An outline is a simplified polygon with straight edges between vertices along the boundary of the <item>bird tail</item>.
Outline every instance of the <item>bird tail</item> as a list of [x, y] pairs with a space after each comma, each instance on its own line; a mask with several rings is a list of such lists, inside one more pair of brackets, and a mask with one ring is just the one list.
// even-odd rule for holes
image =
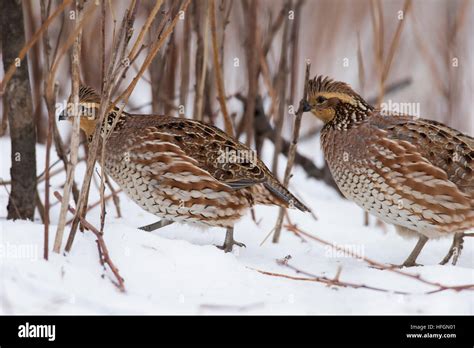
[[297, 198], [292, 194], [282, 185], [276, 180], [272, 180], [271, 182], [265, 182], [261, 184], [253, 186], [254, 196], [254, 200], [256, 204], [271, 205], [276, 205], [282, 207], [293, 209], [297, 209], [304, 212], [311, 212], [311, 210]]

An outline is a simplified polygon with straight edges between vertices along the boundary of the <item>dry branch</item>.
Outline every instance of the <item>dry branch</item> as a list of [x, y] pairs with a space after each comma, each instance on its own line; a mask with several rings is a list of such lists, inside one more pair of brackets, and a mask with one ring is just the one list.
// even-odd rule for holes
[[219, 62], [218, 51], [218, 47], [216, 30], [215, 0], [209, 0], [210, 2], [209, 10], [210, 14], [211, 30], [212, 39], [213, 55], [213, 60], [215, 71], [215, 77], [218, 94], [218, 98], [221, 109], [224, 119], [225, 130], [229, 135], [234, 136], [235, 134], [234, 128], [230, 117], [227, 110], [226, 101], [225, 91], [222, 73], [222, 68]]
[[[47, 99], [45, 93], [44, 95], [48, 112], [48, 121], [46, 145], [45, 171], [45, 199], [43, 212], [44, 236], [44, 259], [48, 261], [49, 253], [49, 216], [50, 202], [49, 198], [50, 190], [50, 154], [52, 142], [52, 130], [54, 119], [54, 111], [53, 107], [55, 100]], [[50, 48], [48, 31], [46, 29], [43, 36], [43, 49], [44, 57], [47, 69], [50, 67]], [[45, 19], [48, 14], [46, 10], [45, 0], [42, 0], [40, 4], [41, 8], [41, 18], [44, 24]], [[46, 69], [43, 73], [43, 80], [46, 81]], [[37, 201], [41, 200], [37, 189]]]
[[[78, 202], [78, 207], [65, 248], [68, 253], [71, 249], [80, 219], [80, 217], [85, 217], [85, 213], [93, 170], [95, 165], [97, 154], [102, 137], [101, 132], [102, 125], [109, 107], [112, 90], [117, 82], [117, 78], [123, 70], [124, 67], [122, 63], [125, 56], [125, 49], [131, 37], [134, 17], [133, 16], [133, 9], [136, 4], [133, 0], [129, 7], [126, 11], [122, 19], [118, 37], [113, 48], [112, 55], [108, 67], [107, 76], [101, 98], [98, 115], [98, 119], [91, 143], [89, 144], [89, 148], [86, 171], [83, 182]], [[112, 126], [112, 130], [118, 118], [117, 118]]]
[[[68, 253], [72, 247], [80, 218], [86, 211], [87, 201], [86, 197], [89, 191], [91, 179], [99, 145], [99, 141], [102, 137], [100, 133], [102, 123], [108, 110], [111, 110], [119, 101], [123, 101], [123, 105], [119, 109], [112, 125], [108, 133], [103, 140], [106, 141], [115, 127], [120, 116], [130, 96], [138, 81], [149, 66], [163, 44], [173, 30], [179, 18], [179, 12], [168, 26], [161, 36], [158, 36], [151, 46], [150, 52], [145, 59], [138, 73], [122, 94], [111, 103], [109, 103], [111, 92], [122, 74], [125, 67], [121, 64], [126, 56], [126, 48], [133, 32], [133, 27], [135, 8], [135, 1], [131, 5], [124, 16], [121, 25], [109, 68], [103, 94], [102, 94], [99, 112], [99, 117], [89, 150], [89, 155], [86, 172], [83, 183], [77, 211], [66, 246]], [[187, 0], [179, 10], [185, 12], [191, 0]]]
[[[207, 11], [201, 12], [197, 2], [194, 2], [194, 9], [195, 29], [197, 37], [197, 50], [195, 64], [196, 91], [195, 92], [193, 117], [197, 120], [203, 121], [203, 96], [205, 84], [207, 69], [208, 41], [208, 27], [209, 22], [207, 16]], [[204, 28], [202, 28], [202, 24], [204, 24]]]
[[[283, 183], [285, 187], [288, 187], [289, 182], [292, 169], [294, 164], [301, 123], [303, 112], [303, 105], [307, 98], [308, 84], [311, 64], [306, 61], [305, 84], [303, 97], [300, 101], [299, 107], [295, 116], [293, 128], [292, 142], [291, 142], [288, 154], [288, 159]], [[283, 220], [284, 215], [286, 208], [280, 208], [279, 213], [276, 224], [274, 230], [273, 243], [278, 243], [280, 237]]]
[[[74, 179], [74, 174], [78, 159], [78, 155], [80, 123], [80, 118], [76, 114], [73, 123], [73, 127], [70, 147], [71, 151], [70, 156], [70, 162], [67, 168], [67, 177], [64, 189], [64, 199], [61, 204], [60, 215], [53, 248], [53, 252], [60, 253], [63, 236], [70, 193]], [[72, 80], [72, 99], [75, 106], [79, 105], [79, 87], [80, 83], [79, 68], [80, 70], [79, 63], [81, 47], [82, 30], [77, 21], [75, 26], [78, 27], [77, 36], [74, 42], [71, 58]], [[75, 2], [79, 24], [82, 20], [83, 2], [79, 0]], [[50, 100], [51, 96], [47, 90], [45, 94], [48, 100]], [[54, 77], [54, 75], [50, 75], [50, 79]], [[79, 110], [76, 106], [74, 110]]]
[[340, 251], [355, 258], [365, 262], [371, 266], [380, 270], [385, 270], [409, 278], [413, 279], [422, 283], [436, 288], [436, 289], [425, 293], [430, 294], [448, 290], [452, 290], [457, 292], [465, 290], [474, 290], [474, 284], [456, 285], [455, 286], [447, 285], [436, 282], [430, 281], [422, 277], [418, 274], [409, 273], [391, 265], [388, 266], [379, 262], [373, 260], [361, 255], [359, 255], [342, 247], [336, 245], [306, 232], [300, 229], [295, 225], [290, 224], [285, 226], [288, 230], [293, 232], [293, 233], [302, 235], [324, 245], [329, 246], [335, 250]]
[[[88, 212], [92, 210], [94, 208], [100, 205], [102, 201], [102, 199], [99, 199], [99, 200], [92, 204], [88, 205], [87, 209], [86, 211]], [[107, 201], [111, 199], [114, 199], [114, 193], [111, 193], [103, 198], [103, 201]], [[68, 225], [72, 223], [74, 219], [74, 217], [66, 222], [66, 225]], [[120, 189], [116, 191], [115, 190], [115, 195], [123, 191]]]
[[[99, 255], [102, 263], [108, 264], [110, 268], [117, 280], [117, 283], [113, 282], [113, 284], [117, 286], [121, 292], [125, 292], [124, 279], [120, 275], [119, 271], [111, 259], [109, 254], [108, 249], [103, 238], [103, 234], [99, 232], [96, 228], [81, 216], [79, 216], [81, 221], [84, 226], [94, 233], [97, 238], [97, 242], [100, 248], [99, 251]], [[59, 201], [63, 201], [63, 197], [61, 196], [59, 192], [55, 191], [54, 194]], [[75, 209], [68, 204], [67, 208], [72, 214], [77, 215]]]
[[290, 85], [290, 91], [289, 100], [294, 100], [296, 93], [296, 86], [299, 79], [298, 71], [299, 61], [299, 47], [300, 33], [301, 13], [301, 9], [305, 2], [304, 0], [299, 0], [296, 4], [294, 12], [294, 16], [291, 34], [290, 38], [291, 50], [290, 55], [291, 53], [291, 70], [290, 74], [291, 78]]
[[[47, 94], [46, 92], [47, 86], [46, 84], [48, 73], [51, 67], [52, 58], [54, 60], [55, 56], [51, 57], [51, 49], [48, 30], [46, 27], [43, 36], [43, 57], [46, 65], [46, 69], [43, 69], [43, 97], [46, 105], [48, 117], [48, 122], [46, 140], [46, 152], [44, 176], [45, 184], [45, 193], [43, 213], [44, 233], [44, 257], [47, 261], [49, 254], [49, 228], [50, 218], [49, 214], [50, 208], [50, 180], [51, 176], [50, 155], [55, 125], [54, 119], [55, 117], [55, 111], [56, 98], [59, 87], [57, 83], [55, 84], [53, 93]], [[52, 2], [48, 0], [48, 5], [45, 4], [45, 0], [42, 0], [40, 5], [41, 11], [41, 19], [43, 23], [46, 21], [49, 14], [50, 7]], [[65, 168], [67, 168], [67, 161], [64, 157]], [[62, 32], [62, 25], [58, 38], [59, 39]], [[55, 54], [57, 53], [58, 44], [56, 45]], [[37, 200], [40, 204], [40, 198], [38, 194]], [[58, 149], [57, 151], [62, 151], [62, 149]]]
[[[276, 137], [276, 133], [269, 121], [264, 111], [262, 98], [258, 97], [256, 105], [254, 121], [255, 136], [257, 140], [256, 142], [257, 154], [260, 154], [264, 139], [268, 139], [273, 142]], [[325, 183], [341, 194], [327, 166], [325, 165], [321, 168], [318, 167], [311, 158], [307, 157], [296, 151], [294, 163], [300, 166], [306, 173], [308, 177], [323, 181]], [[385, 95], [398, 91], [410, 85], [412, 82], [411, 78], [405, 78], [387, 85]], [[290, 142], [283, 138], [282, 141], [281, 152], [283, 155], [288, 157], [289, 150], [291, 145]], [[302, 135], [299, 140], [301, 141], [317, 135], [319, 132], [320, 128], [315, 128], [315, 130]], [[245, 104], [246, 102], [246, 97], [238, 93], [233, 96]], [[372, 105], [377, 102], [378, 96], [367, 98], [368, 103]]]
[[[288, 66], [287, 62], [288, 48], [290, 29], [290, 21], [286, 20], [284, 27], [281, 43], [280, 59], [279, 63], [278, 72], [275, 78], [277, 82], [276, 84], [279, 91], [278, 100], [278, 112], [275, 119], [275, 129], [274, 150], [272, 164], [272, 171], [275, 176], [278, 177], [278, 161], [281, 150], [282, 142], [282, 134], [285, 115], [287, 90], [288, 72]], [[287, 1], [284, 6], [289, 9], [292, 5], [291, 1]]]
[[[247, 70], [248, 74], [247, 76], [248, 82], [247, 103], [243, 118], [246, 124], [246, 145], [251, 146], [254, 131], [253, 130], [255, 104], [255, 100], [258, 90], [259, 60], [259, 49], [260, 51], [258, 33], [257, 10], [257, 1], [249, 1], [246, 17], [248, 21], [247, 25], [246, 42]], [[247, 2], [242, 1], [243, 10], [245, 11]]]
[[[68, 6], [73, 0], [64, 0], [63, 2], [56, 10], [42, 25], [20, 51], [17, 56], [21, 60], [25, 59], [26, 54], [41, 36], [41, 35], [47, 28], [57, 15], [61, 14], [66, 6]], [[9, 67], [1, 83], [0, 88], [0, 95], [3, 95], [4, 91], [4, 88], [15, 72], [17, 67], [15, 63], [12, 63]]]
[[334, 278], [330, 278], [323, 276], [319, 276], [308, 273], [286, 263], [282, 263], [278, 261], [276, 261], [280, 264], [291, 269], [297, 273], [309, 275], [309, 277], [305, 277], [293, 276], [285, 274], [266, 271], [258, 269], [247, 267], [252, 270], [256, 271], [262, 274], [271, 276], [284, 278], [294, 280], [302, 281], [317, 282], [322, 283], [328, 286], [333, 286], [349, 288], [373, 290], [374, 291], [390, 293], [407, 295], [412, 293], [396, 290], [392, 290], [370, 286], [365, 284], [340, 281], [337, 276], [337, 274]]
[[162, 0], [158, 0], [155, 4], [150, 13], [150, 14], [145, 22], [145, 23], [140, 32], [138, 37], [135, 42], [129, 55], [129, 57], [130, 61], [134, 61], [138, 55], [138, 50], [139, 46], [142, 42], [145, 34], [149, 29], [158, 11], [162, 4]]
[[[399, 21], [395, 34], [390, 45], [389, 52], [383, 67], [382, 80], [384, 83], [387, 79], [391, 66], [395, 53], [399, 44], [400, 40], [401, 33], [404, 25], [405, 19]], [[411, 0], [405, 0], [403, 9], [404, 18], [410, 9], [411, 5]]]
[[[110, 109], [117, 104], [119, 100], [123, 101], [125, 105], [126, 104], [130, 95], [141, 77], [151, 63], [151, 62], [165, 41], [174, 29], [179, 18], [179, 12], [186, 12], [187, 8], [190, 4], [190, 0], [187, 0], [184, 4], [180, 9], [180, 10], [173, 20], [160, 37], [153, 43], [151, 47], [151, 51], [146, 58], [139, 71], [135, 77], [127, 88], [120, 96], [115, 99], [113, 103], [109, 108]], [[119, 114], [123, 110], [123, 106], [120, 111]]]
[[[181, 80], [179, 88], [179, 94], [180, 106], [185, 107], [187, 101], [190, 77], [190, 71], [191, 49], [191, 14], [188, 14], [183, 21], [184, 27], [183, 35], [182, 40], [182, 44], [180, 66]], [[179, 116], [184, 118], [184, 113], [180, 113]]]

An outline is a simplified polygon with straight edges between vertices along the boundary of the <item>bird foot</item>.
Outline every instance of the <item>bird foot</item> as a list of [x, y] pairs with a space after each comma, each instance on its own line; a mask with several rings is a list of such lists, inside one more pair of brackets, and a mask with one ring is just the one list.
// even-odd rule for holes
[[[453, 253], [452, 249], [450, 249], [447, 254], [439, 263], [439, 265], [446, 265], [450, 260], [453, 254]], [[454, 263], [454, 258], [453, 260], [453, 265]]]
[[422, 264], [421, 264], [414, 262], [405, 262], [401, 265], [401, 268], [406, 267], [406, 268], [411, 267], [420, 267], [424, 265]]
[[464, 235], [460, 234], [462, 235], [456, 236], [455, 236], [452, 244], [447, 254], [439, 264], [443, 265], [447, 264], [450, 260], [452, 257], [452, 265], [456, 265], [457, 262], [463, 248], [463, 244], [464, 240], [463, 239]]
[[226, 240], [222, 246], [215, 246], [218, 248], [222, 250], [227, 253], [228, 252], [232, 252], [234, 244], [235, 245], [239, 247], [246, 247], [246, 245], [244, 243], [238, 242], [234, 240], [228, 241]]
[[422, 264], [420, 264], [413, 261], [406, 260], [403, 264], [389, 264], [393, 267], [392, 268], [403, 268], [416, 267], [420, 267], [424, 265]]

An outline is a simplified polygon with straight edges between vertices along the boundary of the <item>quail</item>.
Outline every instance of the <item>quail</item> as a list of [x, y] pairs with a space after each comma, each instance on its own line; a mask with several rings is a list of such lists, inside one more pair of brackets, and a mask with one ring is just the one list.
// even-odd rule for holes
[[474, 139], [441, 123], [413, 116], [387, 112], [377, 109], [370, 105], [347, 84], [317, 75], [308, 85], [308, 97], [304, 104], [304, 111], [309, 111], [324, 123], [321, 133], [321, 145], [325, 159], [341, 192], [363, 209], [395, 227], [402, 236], [415, 236], [419, 238], [414, 249], [401, 266], [415, 266], [417, 258], [428, 239], [453, 236], [453, 243], [448, 254], [441, 263], [447, 263], [452, 256], [455, 265], [461, 251], [465, 231], [474, 228]]
[[[233, 239], [233, 226], [254, 204], [274, 205], [298, 209], [305, 212], [310, 210], [284, 187], [250, 148], [241, 143], [218, 128], [195, 120], [161, 115], [140, 115], [130, 114], [124, 111], [120, 114], [118, 108], [114, 107], [108, 112], [101, 127], [101, 134], [107, 134], [108, 139], [105, 143], [105, 171], [139, 207], [163, 219], [156, 223], [142, 228], [148, 230], [174, 222], [193, 223], [206, 226], [226, 227], [227, 231], [223, 248], [227, 252], [232, 250], [233, 245], [245, 246]], [[81, 86], [79, 92], [79, 107], [80, 127], [90, 142], [98, 120], [100, 97], [91, 87]], [[72, 113], [65, 112], [60, 116], [60, 120], [73, 118]]]

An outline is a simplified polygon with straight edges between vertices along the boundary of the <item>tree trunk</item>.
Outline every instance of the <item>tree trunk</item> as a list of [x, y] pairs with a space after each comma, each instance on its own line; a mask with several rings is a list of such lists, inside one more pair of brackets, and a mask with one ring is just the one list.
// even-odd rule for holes
[[32, 103], [27, 60], [19, 61], [17, 57], [25, 42], [25, 36], [22, 7], [21, 1], [0, 1], [2, 48], [3, 61], [5, 72], [11, 64], [17, 64], [17, 69], [9, 82], [5, 87], [4, 99], [6, 107], [4, 111], [8, 117], [11, 141], [11, 190], [8, 205], [8, 219], [33, 219], [35, 207], [36, 177], [36, 162], [35, 153], [36, 133], [34, 115], [32, 111]]

